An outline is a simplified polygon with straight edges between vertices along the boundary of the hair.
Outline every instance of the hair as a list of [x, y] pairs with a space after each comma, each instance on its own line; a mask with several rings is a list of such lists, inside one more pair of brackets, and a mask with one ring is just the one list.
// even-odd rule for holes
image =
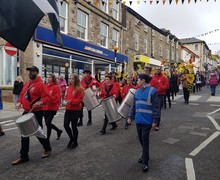
[[17, 76], [16, 80], [20, 82], [23, 82], [23, 78], [21, 76]]
[[112, 79], [112, 74], [111, 73], [107, 73], [106, 72], [105, 77], [108, 77], [111, 81]]
[[52, 79], [53, 83], [57, 85], [58, 85], [58, 82], [56, 76], [54, 74], [51, 73], [47, 75], [52, 77]]

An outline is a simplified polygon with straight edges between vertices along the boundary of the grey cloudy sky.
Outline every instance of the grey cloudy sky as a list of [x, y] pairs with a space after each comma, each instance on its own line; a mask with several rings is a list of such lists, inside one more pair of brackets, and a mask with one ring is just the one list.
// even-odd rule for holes
[[[197, 0], [197, 4], [192, 0], [188, 5], [188, 0], [185, 0], [184, 4], [179, 0], [177, 5], [175, 0], [170, 5], [168, 0], [167, 0], [164, 6], [161, 0], [157, 5], [155, 0], [150, 6], [149, 0], [146, 3], [142, 0], [141, 0], [140, 4], [133, 0], [132, 5], [129, 4], [129, 0], [126, 0], [126, 5], [130, 7], [146, 19], [159, 28], [164, 28], [168, 30], [178, 38], [186, 38], [195, 37], [199, 39], [204, 40], [208, 45], [212, 52], [213, 53], [220, 49], [220, 0], [216, 0], [216, 2], [213, 0], [209, 0], [209, 2], [206, 0]], [[199, 35], [205, 34], [206, 32], [208, 34], [204, 36], [196, 37]], [[207, 32], [213, 31], [213, 34]], [[214, 30], [219, 29], [218, 32]]]

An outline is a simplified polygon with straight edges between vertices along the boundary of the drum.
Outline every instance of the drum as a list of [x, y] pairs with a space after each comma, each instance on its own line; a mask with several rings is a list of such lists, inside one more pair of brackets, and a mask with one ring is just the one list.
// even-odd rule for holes
[[102, 105], [106, 113], [107, 119], [108, 117], [109, 122], [114, 122], [118, 121], [122, 118], [119, 114], [117, 110], [117, 107], [116, 102], [114, 97], [110, 97], [102, 100]]
[[40, 126], [39, 125], [36, 119], [34, 114], [32, 113], [28, 113], [24, 115], [23, 115], [16, 120], [15, 122], [19, 130], [23, 137], [28, 137], [37, 133], [39, 129]]
[[124, 102], [130, 106], [133, 106], [134, 104], [134, 95], [136, 91], [136, 89], [133, 88], [129, 89], [129, 90], [123, 101]]
[[88, 110], [91, 110], [95, 108], [100, 105], [99, 101], [98, 101], [96, 96], [91, 89], [92, 88], [87, 88], [85, 91], [85, 95], [83, 101], [83, 102]]
[[131, 106], [128, 104], [127, 104], [123, 101], [119, 107], [118, 108], [118, 112], [120, 115], [121, 116], [126, 119], [128, 118], [128, 116]]

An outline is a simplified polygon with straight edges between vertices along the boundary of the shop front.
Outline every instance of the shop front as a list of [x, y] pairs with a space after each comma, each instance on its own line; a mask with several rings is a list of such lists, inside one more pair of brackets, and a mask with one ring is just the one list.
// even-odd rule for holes
[[121, 54], [117, 53], [115, 58], [115, 52], [112, 50], [106, 49], [84, 41], [66, 35], [62, 35], [63, 43], [63, 47], [61, 48], [57, 45], [52, 31], [48, 29], [41, 27], [37, 27], [34, 38], [35, 44], [36, 42], [36, 47], [41, 47], [40, 49], [42, 56], [42, 60], [41, 67], [42, 71], [41, 76], [45, 82], [47, 74], [53, 73], [57, 76], [64, 75], [66, 80], [68, 81], [69, 74], [76, 73], [82, 76], [82, 72], [86, 69], [90, 69], [94, 77], [96, 73], [99, 69], [103, 74], [106, 72], [115, 71], [115, 63], [117, 66], [117, 71], [122, 64], [128, 61], [128, 57]]

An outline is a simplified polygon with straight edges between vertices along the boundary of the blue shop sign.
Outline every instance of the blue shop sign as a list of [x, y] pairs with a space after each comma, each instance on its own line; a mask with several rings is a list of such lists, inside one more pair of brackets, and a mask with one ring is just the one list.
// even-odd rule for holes
[[[109, 60], [114, 61], [115, 57], [115, 52], [108, 49], [103, 48], [87, 42], [81, 40], [76, 38], [74, 38], [64, 34], [61, 34], [61, 36], [63, 40], [63, 48], [66, 49], [73, 50], [78, 52], [85, 53], [89, 55], [92, 55], [97, 57], [102, 58]], [[56, 42], [54, 34], [52, 30], [44, 28], [40, 26], [39, 25], [36, 29], [35, 34], [35, 40], [38, 41], [48, 44], [52, 44], [53, 45], [58, 46], [57, 42]], [[120, 63], [124, 62], [128, 62], [128, 57], [119, 53], [116, 54], [117, 58], [117, 62], [121, 62]]]

